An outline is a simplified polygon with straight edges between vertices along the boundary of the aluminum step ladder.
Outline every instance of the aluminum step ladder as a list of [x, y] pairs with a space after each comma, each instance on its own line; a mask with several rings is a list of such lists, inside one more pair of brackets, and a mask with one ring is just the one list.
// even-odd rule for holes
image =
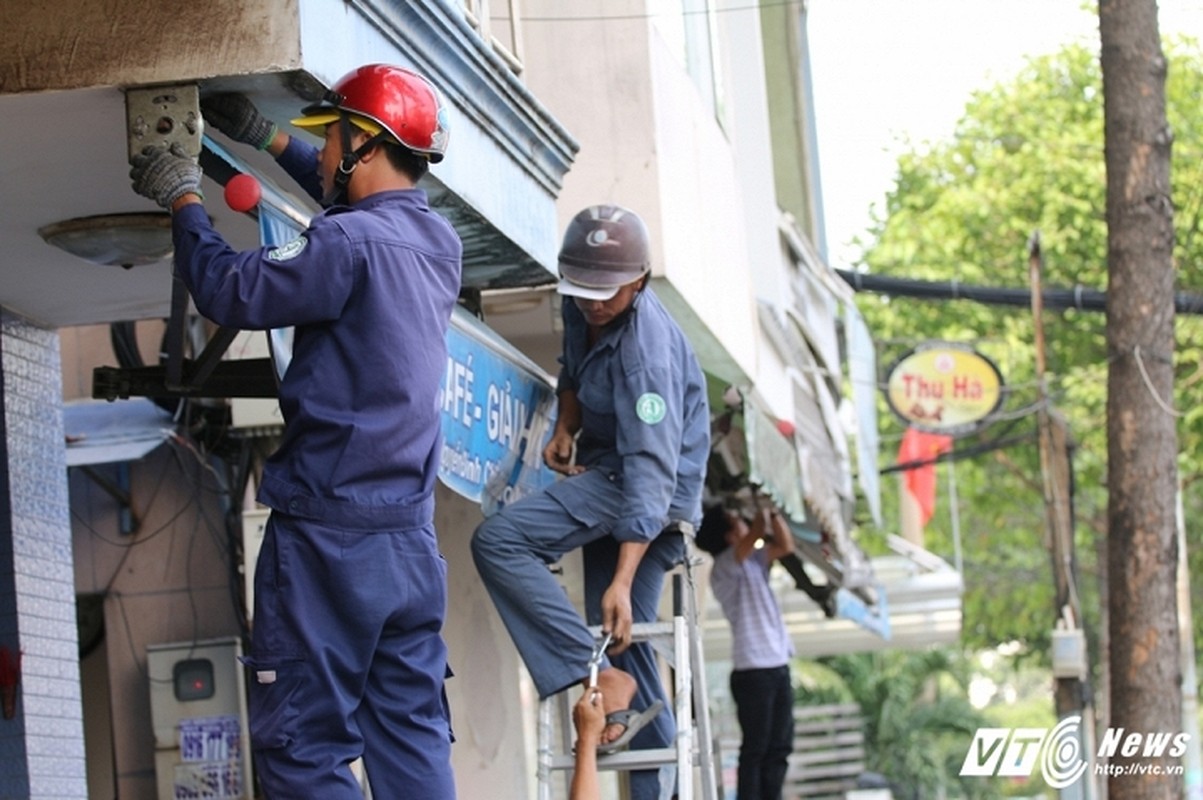
[[[598, 757], [598, 769], [622, 771], [653, 769], [669, 765], [676, 766], [678, 800], [718, 800], [717, 744], [711, 730], [700, 627], [697, 614], [697, 597], [693, 579], [693, 558], [688, 554], [683, 564], [672, 572], [673, 616], [671, 620], [637, 623], [632, 627], [632, 642], [649, 642], [672, 669], [673, 687], [670, 695], [676, 722], [675, 746], [642, 750], [628, 750]], [[570, 689], [540, 701], [538, 719], [538, 800], [554, 800], [553, 781], [556, 772], [569, 776], [575, 763], [572, 751], [575, 732], [571, 716]], [[590, 630], [598, 642], [601, 638], [600, 626]], [[700, 793], [695, 792], [695, 766]]]

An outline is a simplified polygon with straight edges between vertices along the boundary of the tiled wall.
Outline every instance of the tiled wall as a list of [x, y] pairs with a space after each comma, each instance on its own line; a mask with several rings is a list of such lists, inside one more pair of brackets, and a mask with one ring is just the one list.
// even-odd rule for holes
[[87, 798], [73, 571], [62, 412], [58, 335], [0, 309], [0, 628], [0, 646], [22, 651], [22, 675], [16, 717], [0, 721], [0, 798]]

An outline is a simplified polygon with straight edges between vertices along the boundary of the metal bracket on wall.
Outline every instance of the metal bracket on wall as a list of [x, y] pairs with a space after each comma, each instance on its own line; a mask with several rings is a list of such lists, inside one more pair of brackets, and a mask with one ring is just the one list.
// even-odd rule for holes
[[[239, 332], [235, 329], [222, 327], [213, 333], [201, 352], [193, 360], [184, 357], [189, 307], [188, 291], [173, 264], [172, 291], [161, 365], [136, 368], [97, 367], [93, 372], [93, 398], [112, 400], [134, 396], [159, 397], [276, 397], [277, 388], [270, 360], [225, 361], [221, 358]], [[128, 151], [131, 158], [148, 146], [181, 145], [185, 152], [198, 159], [208, 177], [224, 185], [236, 171], [203, 150], [203, 124], [199, 103], [199, 87], [193, 84], [126, 89]]]
[[125, 94], [127, 118], [128, 152], [131, 159], [149, 145], [168, 147], [178, 143], [193, 159], [200, 155], [203, 124], [199, 104], [199, 87], [194, 84], [175, 85], [126, 89]]

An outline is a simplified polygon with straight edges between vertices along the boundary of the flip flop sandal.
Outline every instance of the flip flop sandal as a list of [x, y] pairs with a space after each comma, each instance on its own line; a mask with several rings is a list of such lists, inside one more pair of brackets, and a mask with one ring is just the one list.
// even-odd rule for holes
[[625, 729], [620, 737], [610, 742], [598, 745], [597, 750], [598, 755], [608, 755], [627, 749], [632, 738], [660, 714], [664, 707], [662, 700], [657, 700], [643, 712], [637, 712], [630, 708], [612, 712], [606, 715], [605, 723], [607, 727], [611, 725], [623, 725]]

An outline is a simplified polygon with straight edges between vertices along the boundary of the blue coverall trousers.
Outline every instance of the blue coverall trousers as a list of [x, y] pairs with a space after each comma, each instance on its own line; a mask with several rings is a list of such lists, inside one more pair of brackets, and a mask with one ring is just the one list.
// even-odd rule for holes
[[320, 798], [324, 800], [362, 800], [363, 794], [348, 766], [362, 755], [374, 797], [396, 800], [454, 800], [455, 790], [450, 761], [451, 730], [443, 680], [448, 676], [447, 651], [441, 633], [447, 603], [446, 568], [431, 524], [391, 531], [347, 530], [273, 512], [268, 522], [256, 570], [252, 649], [247, 658], [251, 739], [259, 781], [267, 798]]
[[[609, 536], [622, 503], [620, 478], [600, 469], [590, 469], [503, 508], [479, 526], [471, 542], [476, 566], [542, 698], [546, 698], [585, 680], [594, 643], [585, 623], [548, 567], [573, 550], [583, 547], [586, 614], [590, 624], [601, 624], [600, 600], [613, 577], [619, 543]], [[641, 711], [657, 699], [664, 701], [665, 710], [633, 739], [632, 748], [670, 747], [675, 736], [675, 725], [651, 646], [640, 642], [608, 662], [632, 675], [639, 686], [630, 706]], [[659, 535], [649, 547], [638, 568], [630, 591], [634, 622], [655, 621], [665, 575], [683, 556], [684, 544], [680, 533]], [[631, 773], [631, 800], [656, 800], [661, 796], [658, 771], [649, 770]]]

